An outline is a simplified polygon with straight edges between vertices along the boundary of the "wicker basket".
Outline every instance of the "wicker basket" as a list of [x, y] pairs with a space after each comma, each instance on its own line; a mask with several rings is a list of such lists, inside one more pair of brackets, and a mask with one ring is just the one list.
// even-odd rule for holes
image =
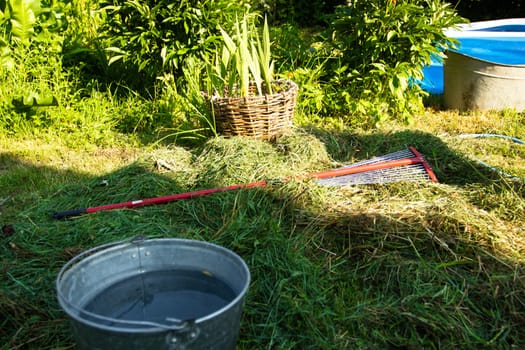
[[255, 84], [250, 84], [250, 96], [246, 97], [229, 97], [227, 92], [224, 97], [214, 95], [211, 99], [212, 108], [215, 118], [217, 130], [220, 134], [227, 136], [247, 136], [264, 139], [270, 139], [292, 127], [292, 120], [295, 109], [298, 86], [290, 80], [276, 80], [272, 86], [276, 92], [271, 94], [257, 95]]

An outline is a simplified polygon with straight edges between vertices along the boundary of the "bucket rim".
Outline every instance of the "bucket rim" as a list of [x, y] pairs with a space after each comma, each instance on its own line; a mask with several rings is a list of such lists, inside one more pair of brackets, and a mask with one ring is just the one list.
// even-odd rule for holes
[[[108, 243], [93, 247], [78, 254], [65, 263], [59, 272], [55, 281], [55, 287], [58, 301], [62, 309], [69, 317], [82, 324], [102, 330], [114, 332], [115, 331], [123, 333], [145, 333], [178, 332], [194, 330], [198, 324], [214, 318], [224, 313], [236, 305], [242, 302], [246, 295], [251, 281], [251, 275], [248, 267], [246, 263], [238, 254], [231, 250], [220, 245], [203, 240], [183, 238], [147, 238], [143, 236], [138, 236], [134, 238]], [[112, 250], [123, 249], [132, 244], [138, 245], [147, 243], [149, 245], [161, 242], [164, 244], [169, 241], [194, 246], [199, 246], [213, 249], [234, 258], [246, 275], [246, 280], [241, 289], [232, 301], [215, 311], [199, 318], [187, 320], [182, 320], [167, 317], [166, 321], [171, 323], [167, 324], [149, 321], [134, 321], [114, 319], [87, 311], [80, 306], [76, 305], [65, 296], [61, 289], [62, 283], [65, 275], [78, 263], [86, 259], [92, 258]], [[137, 326], [137, 328], [117, 326], [109, 326], [91, 321], [79, 316], [81, 313], [102, 320], [114, 322], [123, 325]], [[72, 309], [76, 311], [72, 313]]]

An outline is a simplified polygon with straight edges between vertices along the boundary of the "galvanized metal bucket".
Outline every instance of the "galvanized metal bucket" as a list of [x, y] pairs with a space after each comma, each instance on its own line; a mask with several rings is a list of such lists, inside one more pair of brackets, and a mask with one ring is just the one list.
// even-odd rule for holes
[[[223, 247], [202, 241], [182, 239], [138, 239], [108, 244], [91, 249], [78, 255], [65, 264], [59, 273], [56, 282], [57, 297], [61, 307], [70, 318], [75, 338], [79, 349], [101, 350], [164, 349], [234, 349], [237, 342], [243, 303], [250, 281], [250, 273], [246, 264], [238, 255]], [[164, 315], [162, 321], [145, 319], [135, 320], [123, 319], [89, 311], [87, 305], [104, 292], [121, 282], [157, 271], [176, 271], [179, 270], [194, 270], [221, 280], [230, 287], [234, 294], [233, 299], [223, 307], [198, 318], [181, 320], [169, 314]], [[123, 291], [115, 289], [116, 298]], [[109, 297], [107, 307], [111, 306]]]

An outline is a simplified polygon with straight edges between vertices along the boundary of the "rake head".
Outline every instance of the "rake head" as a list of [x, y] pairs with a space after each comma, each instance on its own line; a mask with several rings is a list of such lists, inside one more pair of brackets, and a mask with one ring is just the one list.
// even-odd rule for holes
[[407, 149], [403, 150], [359, 162], [339, 168], [341, 170], [347, 169], [353, 173], [335, 177], [319, 179], [318, 183], [322, 185], [335, 186], [342, 186], [364, 184], [379, 184], [395, 182], [418, 182], [431, 181], [438, 182], [436, 176], [428, 163], [423, 156], [412, 145]]

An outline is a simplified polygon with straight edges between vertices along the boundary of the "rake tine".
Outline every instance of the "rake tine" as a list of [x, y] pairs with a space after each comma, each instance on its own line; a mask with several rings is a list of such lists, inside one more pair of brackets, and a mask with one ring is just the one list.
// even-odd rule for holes
[[379, 156], [358, 162], [348, 165], [342, 167], [356, 167], [369, 164], [373, 164], [388, 161], [396, 160], [406, 158], [411, 158], [415, 156], [413, 152], [409, 149], [406, 149], [402, 150], [385, 155]]

